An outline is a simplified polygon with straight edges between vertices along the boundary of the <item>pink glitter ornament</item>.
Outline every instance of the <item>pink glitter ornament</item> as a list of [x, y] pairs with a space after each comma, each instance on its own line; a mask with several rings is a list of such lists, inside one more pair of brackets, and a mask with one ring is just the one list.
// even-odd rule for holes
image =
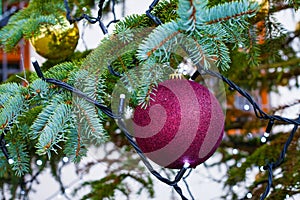
[[195, 82], [184, 79], [167, 80], [161, 83], [152, 91], [150, 103], [147, 108], [137, 107], [134, 112], [133, 122], [134, 134], [137, 143], [147, 157], [156, 163], [167, 168], [177, 169], [182, 168], [185, 163], [189, 163], [190, 167], [194, 168], [208, 159], [216, 150], [221, 143], [224, 131], [224, 115], [221, 107], [218, 101], [212, 93], [205, 87]]

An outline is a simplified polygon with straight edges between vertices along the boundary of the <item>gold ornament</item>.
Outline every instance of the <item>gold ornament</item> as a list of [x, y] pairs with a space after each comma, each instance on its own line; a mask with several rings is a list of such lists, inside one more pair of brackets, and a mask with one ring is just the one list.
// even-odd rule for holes
[[295, 32], [300, 32], [300, 21], [298, 21], [295, 28]]
[[63, 16], [62, 22], [54, 25], [48, 24], [44, 25], [43, 24], [39, 30], [39, 34], [31, 38], [30, 37], [30, 42], [38, 54], [48, 59], [63, 59], [67, 57], [73, 53], [77, 45], [79, 37], [79, 31], [78, 27], [76, 23], [70, 24], [68, 20]]

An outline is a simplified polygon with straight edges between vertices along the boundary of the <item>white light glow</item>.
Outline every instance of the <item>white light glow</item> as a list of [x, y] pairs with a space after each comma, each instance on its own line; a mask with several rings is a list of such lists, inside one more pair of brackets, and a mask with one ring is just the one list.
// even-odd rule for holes
[[265, 132], [264, 135], [264, 137], [269, 137], [271, 135], [269, 133]]
[[15, 163], [14, 162], [14, 160], [12, 159], [8, 159], [8, 163], [11, 164]]
[[70, 160], [69, 159], [68, 157], [63, 157], [63, 162], [66, 163]]
[[252, 193], [248, 192], [250, 193], [247, 193], [246, 197], [249, 199], [251, 199], [253, 197]]
[[233, 149], [232, 151], [233, 155], [237, 155], [239, 153], [238, 149]]
[[244, 110], [249, 111], [250, 110], [250, 106], [247, 104], [244, 105]]
[[188, 168], [190, 165], [188, 161], [185, 161], [183, 168], [184, 166], [184, 168]]
[[39, 167], [40, 166], [43, 164], [42, 160], [37, 160], [36, 163]]
[[262, 143], [265, 143], [267, 141], [266, 137], [262, 137], [261, 140]]

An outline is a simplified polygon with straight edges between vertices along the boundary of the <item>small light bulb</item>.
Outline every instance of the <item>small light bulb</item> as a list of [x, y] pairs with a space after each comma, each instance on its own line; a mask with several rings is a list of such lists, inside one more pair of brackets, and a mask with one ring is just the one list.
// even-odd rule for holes
[[183, 168], [187, 169], [190, 165], [191, 164], [187, 161], [185, 161]]
[[253, 197], [252, 193], [248, 192], [246, 196], [249, 200], [250, 199]]
[[262, 137], [261, 140], [262, 143], [265, 143], [267, 141], [266, 137]]
[[72, 191], [70, 190], [72, 189], [67, 188], [66, 190], [65, 188], [65, 193], [68, 195], [70, 195]]
[[247, 104], [244, 105], [244, 110], [249, 111], [250, 110], [250, 106]]
[[248, 138], [253, 138], [253, 135], [250, 131], [247, 135]]
[[121, 129], [116, 129], [115, 132], [116, 134], [120, 134], [121, 133]]
[[42, 159], [41, 161], [40, 159], [36, 161], [36, 163], [39, 167], [40, 166], [43, 164]]
[[31, 57], [30, 59], [32, 63], [36, 62], [38, 60], [34, 57]]
[[236, 184], [235, 186], [233, 186], [232, 190], [233, 188], [233, 191], [237, 192], [239, 188]]
[[70, 160], [69, 159], [68, 157], [63, 157], [63, 159], [62, 159], [64, 163], [66, 163]]
[[270, 136], [270, 133], [264, 132], [264, 137], [266, 137], [266, 138]]
[[238, 149], [233, 149], [232, 151], [233, 155], [237, 155], [239, 153]]
[[10, 158], [9, 160], [8, 158], [8, 163], [11, 164], [15, 163], [14, 162], [14, 160]]

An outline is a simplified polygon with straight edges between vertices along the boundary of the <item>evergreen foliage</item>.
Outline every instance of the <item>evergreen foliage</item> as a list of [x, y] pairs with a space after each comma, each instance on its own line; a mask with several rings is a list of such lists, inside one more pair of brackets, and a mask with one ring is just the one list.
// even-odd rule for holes
[[[214, 0], [209, 1], [193, 0], [169, 0], [160, 2], [151, 13], [162, 21], [161, 25], [156, 24], [144, 14], [127, 16], [117, 23], [112, 34], [106, 36], [94, 50], [73, 55], [73, 60], [61, 62], [49, 61], [42, 66], [44, 77], [61, 80], [80, 90], [89, 97], [109, 106], [117, 83], [131, 96], [130, 103], [134, 106], [140, 104], [147, 105], [153, 87], [176, 71], [176, 68], [183, 58], [190, 58], [198, 68], [208, 68], [213, 64], [220, 68], [225, 75], [247, 89], [268, 88], [273, 85], [287, 85], [289, 80], [300, 74], [297, 53], [290, 43], [299, 37], [299, 33], [288, 33], [272, 16], [281, 9], [277, 5], [284, 2], [287, 8], [299, 9], [299, 3], [294, 1], [272, 1], [267, 13], [261, 11], [257, 3], [245, 0], [240, 1]], [[41, 158], [44, 162], [41, 171], [50, 166], [55, 178], [60, 182], [59, 163], [63, 156], [67, 156], [78, 165], [87, 154], [89, 147], [105, 145], [110, 141], [120, 148], [121, 158], [113, 161], [106, 158], [98, 162], [113, 163], [120, 166], [119, 170], [107, 170], [106, 176], [98, 180], [85, 182], [82, 186], [91, 186], [91, 191], [82, 198], [91, 199], [114, 198], [117, 190], [129, 198], [131, 191], [125, 180], [130, 178], [141, 184], [140, 191], [146, 189], [150, 197], [154, 197], [152, 178], [142, 173], [144, 169], [138, 169], [139, 173], [133, 174], [124, 159], [132, 159], [138, 168], [138, 160], [132, 154], [127, 155], [130, 149], [124, 137], [116, 133], [117, 128], [113, 120], [109, 119], [96, 107], [75, 94], [45, 82], [34, 73], [28, 79], [28, 84], [7, 82], [0, 85], [0, 133], [4, 135], [10, 160], [9, 164], [4, 154], [0, 150], [0, 186], [9, 183], [13, 199], [16, 195], [20, 182], [24, 181], [25, 174], [34, 177], [34, 161]], [[270, 144], [261, 145], [258, 137], [250, 139], [243, 135], [236, 137], [229, 137], [223, 142], [219, 152], [222, 156], [222, 161], [214, 164], [227, 164], [230, 168], [224, 184], [229, 193], [224, 198], [238, 199], [240, 195], [229, 189], [245, 181], [248, 171], [266, 164], [268, 160], [276, 159], [287, 137], [283, 132], [272, 136]], [[28, 39], [37, 34], [41, 25], [59, 23], [65, 10], [63, 1], [47, 0], [49, 1], [31, 0], [28, 6], [12, 16], [7, 26], [0, 30], [0, 45], [6, 51], [12, 51], [21, 38]], [[299, 144], [299, 130], [284, 163], [280, 168], [282, 175], [275, 178], [274, 182], [282, 186], [274, 187], [270, 195], [270, 199], [283, 199], [286, 194], [292, 195], [299, 193]], [[237, 120], [236, 124], [227, 119], [226, 130], [242, 127], [250, 132], [255, 127], [265, 127], [250, 114], [228, 108], [228, 112]], [[95, 1], [87, 0], [69, 1], [73, 16], [80, 16], [87, 7], [85, 13], [90, 14], [90, 8], [95, 5]], [[259, 171], [256, 181], [247, 188], [257, 199], [266, 187], [267, 173]], [[231, 155], [227, 151], [238, 146], [241, 150], [239, 155]], [[244, 119], [251, 119], [251, 125], [237, 119]], [[109, 8], [111, 1], [106, 1], [104, 10]], [[120, 76], [117, 77], [111, 73], [111, 69]], [[263, 36], [263, 42], [259, 42], [259, 36]], [[242, 162], [241, 166], [236, 166], [237, 162]], [[258, 24], [263, 20], [263, 26]], [[233, 159], [235, 164], [229, 164]]]
[[[39, 34], [40, 28], [43, 24], [48, 24], [53, 25], [58, 23], [63, 24], [63, 14], [66, 12], [63, 1], [48, 0], [46, 1], [38, 0], [34, 0], [29, 3], [27, 7], [14, 14], [9, 20], [8, 25], [1, 29], [1, 36], [0, 43], [2, 47], [5, 51], [10, 51], [14, 49], [21, 38], [29, 39], [34, 36]], [[80, 0], [78, 1], [74, 1], [71, 6], [76, 14], [81, 13], [84, 7], [91, 4], [91, 0]], [[85, 8], [90, 8], [89, 6]]]
[[[181, 35], [178, 33], [183, 33], [195, 39], [195, 44], [201, 47], [203, 55], [192, 60], [196, 65], [201, 61], [203, 61], [205, 69], [209, 67], [209, 62], [201, 60], [206, 58], [213, 60], [215, 60], [211, 58], [217, 56], [216, 61], [217, 66], [223, 69], [228, 69], [230, 60], [229, 51], [225, 43], [234, 43], [243, 45], [244, 38], [242, 33], [248, 30], [246, 19], [253, 16], [256, 12], [258, 8], [258, 5], [254, 3], [250, 3], [246, 1], [242, 2], [234, 2], [217, 5], [213, 7], [207, 7], [206, 2], [202, 2], [199, 7], [199, 1], [179, 1], [178, 9], [177, 11], [179, 18], [176, 22], [171, 22], [157, 28], [139, 48], [139, 58], [144, 61], [154, 53], [153, 56], [166, 59], [170, 56], [168, 54], [164, 55], [164, 52], [168, 52], [178, 44], [171, 40], [170, 39], [180, 40], [177, 35]], [[194, 52], [190, 48], [186, 48], [191, 55], [198, 53], [200, 48], [195, 48]]]
[[127, 173], [129, 174], [121, 174], [119, 175], [111, 174], [99, 180], [87, 182], [83, 183], [83, 187], [87, 186], [91, 186], [92, 190], [89, 194], [85, 195], [82, 199], [93, 199], [98, 200], [96, 199], [114, 198], [116, 197], [115, 192], [120, 192], [125, 196], [129, 197], [131, 192], [130, 193], [130, 189], [124, 182], [124, 180], [130, 178], [142, 184], [139, 190], [140, 193], [143, 189], [148, 191], [150, 199], [154, 197], [153, 184], [151, 179], [146, 179]]

